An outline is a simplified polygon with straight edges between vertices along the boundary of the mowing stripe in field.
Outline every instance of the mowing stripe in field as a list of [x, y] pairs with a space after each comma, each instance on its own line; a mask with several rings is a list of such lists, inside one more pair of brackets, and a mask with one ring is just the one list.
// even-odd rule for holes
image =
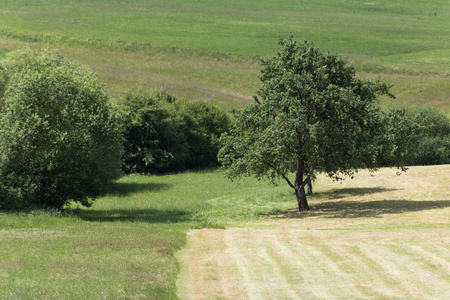
[[[450, 251], [448, 240], [449, 229], [437, 229], [429, 234], [420, 231], [398, 229], [387, 233], [383, 231], [304, 230], [290, 227], [291, 228], [257, 229], [232, 228], [224, 230], [203, 230], [190, 232], [188, 246], [180, 255], [181, 272], [178, 282], [178, 296], [182, 299], [214, 299], [218, 298], [233, 299], [378, 299], [383, 298], [418, 299], [447, 299], [450, 295], [450, 263], [446, 254]], [[299, 228], [302, 222], [297, 220]]]

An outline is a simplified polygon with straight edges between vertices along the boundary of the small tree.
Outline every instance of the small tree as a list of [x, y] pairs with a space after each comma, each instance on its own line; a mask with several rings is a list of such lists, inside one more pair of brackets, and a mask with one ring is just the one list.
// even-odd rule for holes
[[59, 51], [46, 51], [40, 52], [27, 49], [11, 53], [1, 63], [4, 74], [4, 106], [0, 121], [0, 209], [29, 209], [43, 206], [61, 208], [70, 200], [77, 201], [86, 206], [114, 179], [119, 175], [121, 154], [121, 133], [109, 106], [106, 92], [98, 85], [96, 76], [86, 67], [65, 59]]
[[[235, 117], [236, 121], [230, 133], [222, 136], [223, 147], [219, 153], [219, 157], [230, 178], [253, 175], [259, 178], [267, 177], [273, 181], [282, 178], [294, 189], [297, 197], [299, 211], [309, 210], [305, 192], [305, 185], [309, 182], [315, 171], [324, 172], [334, 179], [342, 179], [344, 175], [352, 176], [360, 167], [375, 168], [380, 145], [388, 141], [383, 134], [383, 115], [377, 105], [379, 95], [391, 95], [387, 85], [379, 82], [363, 81], [355, 78], [355, 70], [336, 55], [320, 53], [312, 44], [306, 42], [298, 46], [291, 36], [285, 40], [280, 40], [281, 50], [276, 56], [262, 61], [261, 76], [262, 85], [255, 97], [256, 103], [236, 112]], [[295, 180], [290, 179], [290, 173], [295, 173]]]

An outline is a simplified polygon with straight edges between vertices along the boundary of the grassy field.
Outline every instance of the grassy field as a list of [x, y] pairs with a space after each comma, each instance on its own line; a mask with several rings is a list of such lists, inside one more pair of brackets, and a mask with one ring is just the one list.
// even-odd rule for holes
[[182, 269], [177, 283], [179, 299], [448, 299], [450, 295], [450, 187], [449, 166], [435, 167], [416, 167], [397, 178], [393, 169], [383, 169], [372, 178], [368, 172], [363, 172], [354, 179], [339, 185], [321, 176], [311, 203], [312, 211], [306, 214], [300, 214], [294, 210], [267, 218], [262, 222], [241, 224], [224, 230], [210, 229], [193, 230], [188, 233], [187, 245], [178, 255]]
[[[57, 212], [35, 212], [31, 214], [0, 213], [0, 299], [166, 299], [216, 296], [236, 298], [267, 297], [342, 298], [448, 298], [449, 272], [449, 166], [415, 167], [407, 174], [396, 178], [394, 170], [384, 169], [374, 179], [363, 173], [354, 180], [340, 185], [319, 177], [311, 204], [313, 210], [307, 214], [297, 215], [294, 195], [289, 188], [249, 179], [237, 184], [229, 182], [217, 171], [160, 176], [133, 176], [120, 179], [109, 193], [96, 201], [92, 208], [80, 208], [68, 215]], [[324, 51], [339, 53], [357, 68], [360, 78], [380, 79], [392, 84], [397, 101], [382, 99], [381, 106], [432, 106], [450, 115], [450, 39], [450, 7], [447, 1], [354, 1], [186, 0], [79, 0], [75, 1], [53, 0], [44, 1], [2, 0], [0, 6], [0, 58], [10, 51], [27, 46], [35, 48], [59, 48], [70, 58], [89, 65], [117, 99], [129, 90], [163, 88], [176, 95], [216, 103], [225, 108], [247, 105], [258, 88], [259, 58], [274, 55], [277, 50], [277, 39], [293, 33], [297, 40], [310, 40]], [[225, 259], [240, 262], [227, 265]], [[211, 261], [201, 260], [199, 253]]]
[[92, 208], [79, 210], [67, 216], [56, 213], [37, 212], [30, 214], [12, 214], [0, 213], [0, 299], [175, 299], [175, 282], [179, 267], [174, 255], [185, 243], [187, 231], [196, 228], [221, 228], [237, 222], [257, 221], [261, 214], [275, 213], [295, 206], [291, 192], [283, 186], [274, 189], [269, 183], [247, 180], [238, 184], [230, 182], [218, 171], [163, 176], [133, 176], [123, 178], [116, 183], [111, 193], [97, 200]]
[[[314, 285], [332, 294], [336, 286], [336, 298], [346, 294], [350, 299], [354, 290], [373, 298], [397, 296], [409, 299], [418, 278], [411, 271], [424, 269], [422, 287], [430, 280], [440, 279], [428, 285], [417, 297], [430, 295], [443, 299], [439, 293], [449, 284], [449, 224], [450, 216], [449, 165], [430, 167], [416, 167], [397, 178], [394, 169], [382, 169], [374, 178], [363, 172], [354, 179], [341, 184], [332, 182], [321, 176], [315, 184], [315, 194], [310, 198], [311, 212], [304, 214], [295, 213], [296, 201], [292, 191], [285, 185], [274, 187], [266, 182], [249, 179], [235, 183], [229, 181], [219, 172], [213, 171], [163, 176], [137, 176], [125, 177], [118, 181], [111, 192], [97, 200], [91, 208], [82, 208], [70, 215], [47, 212], [27, 214], [0, 214], [0, 299], [167, 299], [184, 298], [203, 289], [204, 300], [211, 295], [234, 297], [239, 294], [244, 298], [253, 290], [263, 293], [279, 280], [290, 282], [274, 289], [273, 299], [291, 290], [284, 288], [303, 278], [311, 284], [304, 292], [310, 291]], [[225, 263], [239, 258], [244, 269], [235, 273], [236, 263]], [[235, 287], [228, 294], [222, 290], [227, 282]], [[376, 250], [371, 257], [364, 257], [360, 251]], [[188, 244], [180, 256], [175, 254], [186, 245], [186, 235]], [[196, 270], [187, 261], [198, 262]], [[282, 275], [275, 273], [276, 268], [284, 270]], [[346, 281], [351, 288], [344, 294]], [[180, 281], [176, 284], [177, 274], [181, 270]], [[226, 250], [229, 243], [236, 251]], [[286, 255], [274, 259], [275, 253]], [[208, 230], [190, 231], [203, 228], [213, 228]], [[256, 253], [250, 250], [262, 246]], [[380, 257], [379, 263], [375, 263], [376, 255]], [[251, 264], [255, 268], [245, 271]], [[283, 241], [277, 244], [268, 241]], [[222, 259], [218, 263], [213, 257]], [[302, 255], [297, 253], [306, 248]]]
[[[450, 88], [448, 82], [450, 63], [450, 7], [446, 1], [386, 1], [368, 2], [344, 0], [340, 1], [256, 1], [178, 0], [168, 1], [158, 0], [152, 1], [136, 0], [120, 1], [82, 0], [75, 2], [56, 0], [41, 2], [4, 0], [0, 9], [0, 50], [8, 51], [30, 42], [37, 47], [59, 47], [70, 56], [93, 67], [116, 97], [131, 89], [142, 88], [146, 89], [163, 87], [178, 95], [216, 102], [226, 108], [247, 104], [258, 87], [258, 58], [273, 55], [277, 50], [277, 39], [293, 33], [298, 40], [309, 40], [325, 51], [337, 52], [353, 63], [364, 78], [375, 78], [381, 75], [382, 79], [395, 85], [393, 90], [398, 99], [396, 105], [432, 105], [450, 114]], [[384, 99], [383, 106], [391, 106], [391, 102]]]

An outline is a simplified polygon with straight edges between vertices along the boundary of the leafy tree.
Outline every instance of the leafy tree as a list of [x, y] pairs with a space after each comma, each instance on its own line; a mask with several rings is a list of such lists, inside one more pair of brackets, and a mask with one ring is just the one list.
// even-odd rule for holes
[[450, 120], [446, 115], [442, 114], [435, 110], [429, 109], [417, 109], [408, 112], [408, 119], [414, 119], [415, 121], [421, 129], [417, 139], [414, 141], [413, 150], [405, 158], [407, 165], [425, 165], [450, 164]]
[[0, 209], [30, 209], [38, 207], [55, 207], [59, 209], [73, 199], [86, 206], [107, 187], [110, 182], [120, 175], [121, 143], [121, 134], [116, 119], [111, 111], [106, 92], [98, 85], [96, 76], [86, 67], [68, 60], [58, 51], [35, 51], [27, 49], [10, 53], [1, 64], [4, 74], [5, 91], [3, 96], [4, 107], [0, 123]]
[[[392, 142], [385, 134], [384, 117], [377, 105], [379, 96], [384, 95], [392, 96], [387, 85], [380, 82], [365, 81], [355, 78], [355, 70], [336, 55], [320, 53], [311, 43], [305, 42], [299, 45], [291, 37], [280, 40], [281, 50], [273, 57], [262, 61], [261, 78], [262, 84], [255, 98], [255, 103], [234, 113], [236, 121], [230, 132], [222, 137], [223, 148], [219, 151], [219, 158], [230, 178], [253, 175], [259, 178], [266, 177], [275, 182], [279, 179], [285, 180], [295, 191], [300, 212], [309, 210], [304, 187], [312, 177], [314, 172], [324, 172], [337, 181], [347, 175], [351, 176], [361, 167], [375, 169], [381, 145]], [[290, 179], [291, 173], [295, 173], [295, 180]]]
[[450, 122], [446, 116], [436, 111], [428, 109], [393, 109], [383, 115], [383, 127], [384, 137], [380, 144], [379, 161], [379, 166], [390, 166], [394, 165], [399, 166], [399, 160], [402, 164], [411, 165], [428, 165], [445, 164], [450, 163]]

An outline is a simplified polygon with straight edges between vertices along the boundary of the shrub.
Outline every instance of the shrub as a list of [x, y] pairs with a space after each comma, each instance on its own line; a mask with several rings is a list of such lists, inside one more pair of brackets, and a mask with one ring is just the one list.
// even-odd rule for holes
[[123, 121], [124, 125], [124, 161], [123, 170], [127, 173], [162, 173], [167, 172], [175, 168], [183, 158], [186, 151], [185, 138], [179, 130], [179, 126], [171, 119], [171, 115], [167, 109], [155, 94], [151, 95], [147, 93], [142, 92], [126, 95], [124, 102], [124, 117]]
[[183, 168], [188, 169], [197, 169], [218, 166], [218, 162], [217, 155], [220, 148], [219, 138], [223, 133], [228, 131], [230, 124], [230, 120], [228, 116], [223, 110], [212, 104], [199, 101], [184, 99], [176, 99], [172, 102], [173, 108], [172, 118], [178, 120], [177, 123], [180, 124], [180, 129], [183, 133], [186, 140], [187, 148], [187, 152], [183, 164]]
[[217, 154], [219, 147], [218, 139], [222, 133], [228, 130], [230, 120], [226, 113], [214, 105], [198, 101], [177, 98], [162, 91], [157, 91], [152, 94], [143, 92], [127, 95], [124, 100], [124, 124], [125, 140], [124, 147], [125, 151], [123, 168], [126, 173], [164, 173], [182, 171], [188, 169], [198, 169], [218, 165]]
[[428, 109], [392, 109], [384, 115], [383, 123], [384, 127], [383, 129], [385, 138], [389, 143], [382, 143], [381, 152], [380, 151], [378, 162], [380, 166], [392, 166], [397, 165], [397, 161], [400, 157], [406, 165], [433, 165], [446, 164], [450, 163], [450, 123], [448, 118], [444, 115], [434, 110]]
[[0, 120], [0, 209], [33, 209], [37, 207], [55, 207], [60, 209], [72, 199], [86, 206], [107, 187], [109, 183], [119, 175], [121, 154], [121, 134], [115, 118], [111, 111], [106, 92], [98, 85], [96, 76], [86, 67], [68, 60], [58, 51], [35, 51], [27, 49], [11, 53], [1, 63], [6, 79], [3, 114]]
[[409, 112], [413, 118], [415, 118], [422, 128], [422, 132], [415, 144], [414, 149], [407, 157], [407, 163], [410, 165], [427, 165], [450, 164], [450, 120], [444, 115], [435, 110], [427, 109], [421, 109], [419, 110]]

